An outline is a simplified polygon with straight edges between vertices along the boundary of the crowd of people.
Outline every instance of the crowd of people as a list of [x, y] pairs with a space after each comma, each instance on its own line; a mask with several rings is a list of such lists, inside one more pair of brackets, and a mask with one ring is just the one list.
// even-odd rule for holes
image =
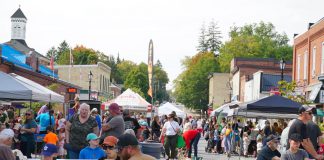
[[240, 119], [235, 119], [227, 120], [223, 117], [219, 123], [215, 116], [206, 121], [204, 128], [205, 134], [204, 138], [208, 141], [206, 152], [210, 152], [214, 153], [223, 154], [230, 156], [234, 154], [239, 154], [248, 157], [254, 157], [258, 160], [274, 160], [278, 159], [290, 160], [323, 159], [323, 143], [321, 139], [322, 133], [318, 125], [312, 121], [313, 108], [306, 106], [304, 106], [299, 109], [299, 115], [297, 119], [291, 120], [288, 124], [282, 119], [270, 122], [269, 120], [261, 121], [265, 124], [258, 124], [258, 122], [246, 121], [246, 123], [241, 123]]
[[[183, 153], [183, 157], [189, 159], [198, 157], [198, 144], [202, 136], [208, 142], [205, 150], [208, 152], [230, 156], [234, 154], [239, 154], [248, 157], [254, 157], [259, 160], [278, 159], [290, 160], [307, 159], [323, 159], [323, 145], [321, 139], [322, 133], [317, 124], [311, 121], [313, 112], [311, 108], [307, 106], [301, 107], [299, 111], [299, 117], [289, 122], [282, 120], [273, 121], [265, 120], [264, 124], [250, 121], [241, 122], [242, 119], [229, 119], [223, 118], [218, 120], [215, 116], [206, 119], [191, 117], [178, 117], [174, 111], [171, 114], [160, 117], [156, 115], [151, 121], [144, 116], [139, 114], [134, 114], [115, 103], [110, 104], [108, 112], [100, 116], [98, 109], [94, 108], [91, 111], [89, 105], [85, 103], [80, 104], [76, 98], [76, 105], [72, 108], [74, 113], [65, 116], [61, 113], [56, 113], [47, 105], [42, 106], [36, 114], [33, 110], [27, 110], [21, 118], [12, 107], [0, 107], [0, 158], [9, 160], [14, 159], [23, 160], [29, 158], [36, 154], [40, 154], [43, 159], [53, 159], [53, 157], [69, 159], [94, 159], [151, 160], [155, 159], [153, 156], [147, 155], [141, 152], [140, 142], [155, 142], [162, 143], [166, 159], [178, 159]], [[184, 142], [184, 146], [179, 145], [179, 136]]]

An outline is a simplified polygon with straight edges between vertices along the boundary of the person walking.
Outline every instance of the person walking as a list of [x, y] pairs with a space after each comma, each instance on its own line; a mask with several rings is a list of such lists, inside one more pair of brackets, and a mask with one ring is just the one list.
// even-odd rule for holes
[[102, 122], [99, 114], [98, 113], [98, 109], [97, 108], [93, 108], [91, 111], [91, 115], [96, 119], [98, 126], [100, 132], [102, 127]]
[[[324, 156], [317, 153], [309, 137], [310, 133], [308, 133], [306, 124], [311, 120], [313, 112], [313, 109], [310, 107], [306, 105], [305, 105], [299, 108], [299, 114], [298, 118], [294, 121], [290, 128], [288, 133], [288, 137], [289, 137], [293, 134], [296, 133], [300, 134], [302, 138], [302, 142], [300, 146], [301, 149], [305, 149], [307, 152], [309, 154], [316, 159], [323, 159], [324, 157]], [[288, 148], [290, 148], [290, 144], [288, 142], [287, 147]]]
[[166, 122], [165, 123], [162, 129], [162, 133], [161, 135], [165, 134], [165, 141], [164, 146], [166, 154], [168, 157], [168, 159], [172, 159], [176, 158], [176, 153], [177, 135], [178, 131], [179, 133], [180, 128], [179, 124], [175, 121], [174, 122], [175, 115], [173, 114], [169, 114], [168, 117], [168, 121]]
[[36, 117], [36, 121], [39, 121], [40, 128], [40, 132], [38, 133], [43, 134], [47, 134], [46, 128], [49, 126], [52, 126], [54, 129], [55, 123], [55, 119], [53, 113], [54, 115], [54, 110], [48, 110], [50, 111], [41, 114]]
[[35, 148], [35, 143], [34, 134], [36, 130], [37, 126], [36, 122], [33, 117], [33, 112], [32, 110], [28, 110], [25, 114], [26, 118], [25, 122], [20, 130], [21, 136], [20, 134], [21, 149], [22, 153], [28, 158], [32, 158], [31, 155]]
[[151, 124], [152, 134], [152, 138], [154, 139], [158, 138], [157, 139], [160, 137], [161, 133], [161, 128], [158, 115], [155, 115], [153, 119], [152, 126]]
[[109, 136], [113, 136], [118, 137], [124, 133], [125, 129], [125, 125], [123, 117], [121, 114], [119, 105], [116, 103], [111, 103], [109, 107], [109, 113], [111, 114], [112, 118], [106, 123], [102, 125], [102, 134], [100, 140], [101, 144], [102, 143], [105, 137]]
[[132, 129], [134, 132], [136, 136], [138, 129], [140, 129], [141, 126], [139, 124], [137, 120], [137, 119], [131, 117], [130, 114], [129, 110], [127, 109], [126, 108], [123, 112], [125, 127], [125, 130], [130, 129]]
[[94, 133], [98, 135], [99, 133], [98, 125], [95, 119], [91, 116], [90, 115], [90, 107], [87, 103], [82, 103], [80, 106], [80, 113], [78, 114], [73, 115], [69, 121], [68, 120], [66, 124], [65, 141], [66, 139], [65, 148], [67, 149], [69, 156], [69, 158], [74, 159], [78, 159], [80, 151], [88, 145], [88, 143], [86, 140], [87, 135], [90, 133]]

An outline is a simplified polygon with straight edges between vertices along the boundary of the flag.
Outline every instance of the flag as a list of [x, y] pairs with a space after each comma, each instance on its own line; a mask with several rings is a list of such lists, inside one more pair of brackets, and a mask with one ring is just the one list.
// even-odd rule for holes
[[148, 58], [148, 72], [149, 86], [148, 95], [153, 98], [153, 87], [152, 83], [153, 84], [152, 80], [153, 76], [153, 42], [151, 39], [149, 43]]
[[53, 70], [54, 70], [54, 59], [52, 54], [50, 62], [50, 69]]
[[73, 62], [74, 64], [73, 60], [73, 57], [72, 50], [70, 47], [70, 64], [73, 68]]

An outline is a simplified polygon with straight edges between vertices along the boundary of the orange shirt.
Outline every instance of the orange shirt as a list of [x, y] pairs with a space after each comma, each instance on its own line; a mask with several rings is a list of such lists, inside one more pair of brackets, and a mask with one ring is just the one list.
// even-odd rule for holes
[[50, 144], [57, 145], [58, 140], [59, 140], [56, 134], [52, 132], [49, 132], [49, 133], [45, 135], [44, 140], [45, 143]]

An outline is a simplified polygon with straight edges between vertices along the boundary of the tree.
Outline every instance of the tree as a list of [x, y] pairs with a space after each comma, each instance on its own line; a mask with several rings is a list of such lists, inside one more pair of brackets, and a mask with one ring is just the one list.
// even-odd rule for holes
[[203, 53], [199, 53], [192, 57], [191, 58], [187, 57], [182, 62], [182, 66], [183, 64], [185, 70], [179, 75], [175, 81], [175, 97], [179, 103], [180, 102], [186, 106], [193, 109], [200, 109], [207, 110], [208, 100], [208, 88], [209, 82], [207, 78], [209, 74], [220, 70], [219, 65], [217, 61], [214, 56], [214, 53], [208, 52]]
[[56, 61], [58, 60], [57, 57], [58, 59], [57, 55], [57, 51], [55, 47], [54, 46], [50, 48], [51, 49], [47, 51], [46, 56], [47, 58], [51, 59], [53, 55], [54, 61]]
[[131, 70], [132, 70], [137, 67], [135, 63], [131, 61], [125, 60], [123, 61], [120, 62], [122, 63], [117, 64], [117, 76], [121, 77], [120, 81], [115, 81], [119, 84], [123, 84], [127, 78], [127, 77]]
[[296, 90], [297, 84], [295, 81], [290, 82], [290, 83], [286, 81], [280, 81], [278, 82], [279, 90], [280, 94], [285, 97], [302, 104], [310, 104], [310, 102], [306, 99], [305, 95], [296, 94]]
[[197, 50], [199, 52], [207, 52], [208, 50], [208, 44], [206, 36], [207, 36], [205, 25], [204, 23], [201, 28], [200, 37], [199, 35]]
[[283, 58], [286, 60], [292, 60], [292, 47], [288, 43], [289, 39], [285, 33], [281, 34], [275, 31], [273, 24], [269, 23], [260, 22], [259, 24], [249, 24], [242, 27], [235, 27], [237, 26], [232, 27], [229, 33], [230, 39], [225, 44], [220, 47], [219, 61], [222, 72], [229, 72], [230, 68], [230, 62], [233, 58], [238, 57], [249, 57], [272, 58], [279, 59]]
[[[139, 88], [142, 93], [146, 93], [147, 93], [148, 87], [148, 81], [147, 77], [144, 73], [140, 72], [139, 68], [135, 68], [131, 70], [129, 74], [128, 74], [124, 84], [125, 88]], [[148, 95], [146, 94], [145, 95], [145, 99], [148, 99]]]
[[69, 52], [70, 52], [70, 47], [68, 43], [64, 40], [64, 41], [60, 43], [57, 49], [57, 55], [55, 61], [56, 59], [56, 61], [60, 59], [61, 55], [65, 54]]
[[219, 31], [219, 27], [218, 27], [216, 22], [215, 21], [211, 21], [208, 29], [207, 36], [207, 41], [208, 51], [213, 53], [215, 54], [219, 49], [222, 43], [220, 39], [222, 38], [221, 36], [221, 32]]

